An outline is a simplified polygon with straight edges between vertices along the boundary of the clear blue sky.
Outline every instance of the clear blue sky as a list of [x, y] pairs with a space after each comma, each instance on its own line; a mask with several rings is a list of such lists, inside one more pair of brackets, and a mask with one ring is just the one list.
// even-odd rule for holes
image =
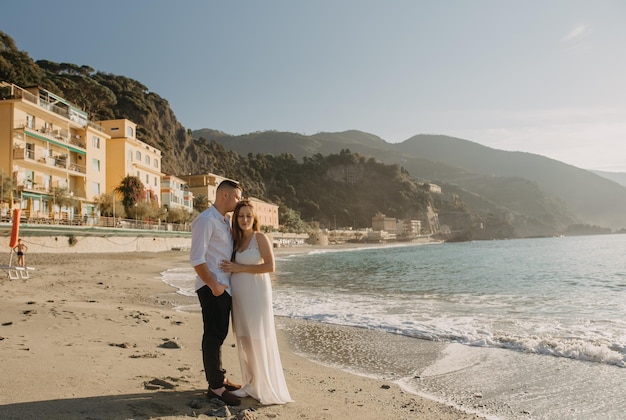
[[400, 142], [422, 132], [455, 136], [498, 149], [524, 151], [551, 157], [583, 168], [626, 172], [626, 1], [592, 0], [447, 1], [293, 0], [216, 1], [206, 0], [107, 0], [22, 0], [3, 3], [0, 15], [0, 29], [13, 38], [19, 48], [33, 58], [88, 65], [98, 70], [136, 79], [169, 102], [178, 119], [188, 129], [212, 128], [233, 134], [267, 130], [289, 131], [309, 134], [356, 129], [377, 135], [389, 142]]

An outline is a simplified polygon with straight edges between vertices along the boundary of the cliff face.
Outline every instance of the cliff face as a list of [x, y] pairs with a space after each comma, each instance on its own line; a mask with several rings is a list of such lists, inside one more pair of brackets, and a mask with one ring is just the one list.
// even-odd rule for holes
[[[160, 149], [163, 153], [162, 167], [164, 172], [170, 174], [196, 173], [195, 161], [188, 158], [187, 154], [200, 155], [196, 150], [197, 146], [193, 141], [191, 134], [180, 123], [166, 100], [153, 92], [149, 92], [146, 87], [138, 82], [123, 76], [118, 76], [100, 73], [96, 73], [89, 76], [100, 85], [110, 90], [115, 98], [115, 105], [92, 110], [93, 117], [101, 119], [115, 118], [126, 118], [138, 124], [137, 137], [142, 141]], [[71, 102], [73, 97], [67, 97]]]

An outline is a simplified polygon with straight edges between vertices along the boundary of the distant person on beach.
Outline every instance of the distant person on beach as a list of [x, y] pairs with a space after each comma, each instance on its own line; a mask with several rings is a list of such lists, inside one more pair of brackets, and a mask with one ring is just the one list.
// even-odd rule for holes
[[208, 386], [207, 397], [220, 399], [228, 405], [239, 405], [241, 400], [230, 393], [242, 387], [231, 383], [225, 377], [226, 371], [222, 368], [221, 347], [228, 334], [232, 300], [230, 292], [230, 274], [219, 269], [219, 263], [224, 259], [230, 259], [233, 247], [230, 220], [226, 215], [234, 210], [241, 197], [242, 191], [240, 186], [233, 181], [225, 180], [218, 185], [214, 205], [199, 214], [191, 225], [192, 239], [190, 254], [190, 263], [197, 273], [195, 287], [201, 305], [204, 328], [202, 342], [203, 363]]
[[23, 243], [22, 239], [18, 239], [18, 243], [17, 244], [13, 249], [14, 253], [15, 251], [17, 255], [17, 265], [21, 267], [25, 267], [25, 254], [28, 250], [28, 246]]
[[241, 398], [251, 396], [263, 404], [284, 404], [292, 401], [285, 380], [276, 337], [273, 311], [271, 282], [269, 273], [274, 271], [275, 265], [272, 244], [268, 237], [259, 231], [258, 217], [252, 203], [246, 199], [238, 203], [234, 211], [232, 223], [234, 246], [232, 257], [221, 262], [220, 267], [222, 271], [231, 272], [231, 283], [233, 328], [236, 338], [242, 377], [244, 386], [231, 394]]

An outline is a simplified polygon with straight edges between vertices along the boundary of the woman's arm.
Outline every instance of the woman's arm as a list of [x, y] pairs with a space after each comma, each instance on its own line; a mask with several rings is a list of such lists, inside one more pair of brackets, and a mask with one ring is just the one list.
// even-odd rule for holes
[[234, 273], [243, 272], [257, 274], [275, 272], [275, 263], [272, 245], [266, 235], [258, 231], [256, 235], [260, 253], [263, 260], [261, 264], [246, 265], [224, 260], [220, 264], [220, 269], [225, 272], [229, 272]]

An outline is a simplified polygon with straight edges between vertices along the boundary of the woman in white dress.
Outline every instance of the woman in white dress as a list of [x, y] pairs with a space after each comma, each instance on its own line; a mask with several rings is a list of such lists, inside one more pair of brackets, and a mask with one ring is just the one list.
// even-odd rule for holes
[[220, 267], [223, 271], [232, 273], [231, 280], [233, 330], [236, 336], [243, 384], [242, 389], [230, 393], [240, 398], [251, 396], [263, 404], [281, 404], [292, 402], [285, 380], [276, 338], [272, 301], [272, 291], [269, 273], [274, 271], [275, 266], [272, 245], [267, 236], [260, 232], [258, 218], [251, 202], [247, 200], [239, 201], [234, 211], [232, 225], [234, 240], [234, 248], [232, 261], [222, 261]]

